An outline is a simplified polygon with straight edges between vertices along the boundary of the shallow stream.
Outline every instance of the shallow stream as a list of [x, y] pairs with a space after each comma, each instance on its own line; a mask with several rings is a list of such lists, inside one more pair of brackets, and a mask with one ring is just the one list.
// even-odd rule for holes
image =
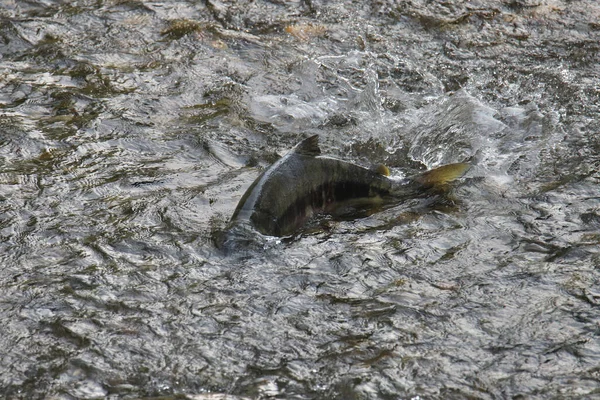
[[[0, 0], [0, 399], [128, 399], [153, 397], [199, 399], [592, 399], [600, 395], [600, 5], [595, 0], [409, 1], [272, 1]], [[414, 199], [394, 208], [355, 221], [329, 222], [327, 229], [286, 240], [263, 238], [259, 247], [242, 254], [224, 255], [214, 244], [247, 187], [258, 175], [302, 138], [319, 133], [323, 153], [368, 166], [386, 164], [398, 178], [446, 163], [469, 161], [474, 167], [445, 199]]]

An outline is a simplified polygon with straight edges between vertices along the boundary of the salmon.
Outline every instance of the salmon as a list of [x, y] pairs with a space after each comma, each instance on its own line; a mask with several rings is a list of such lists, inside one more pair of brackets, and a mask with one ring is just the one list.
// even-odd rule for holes
[[262, 173], [245, 192], [231, 218], [230, 226], [249, 226], [264, 235], [282, 237], [292, 235], [297, 232], [310, 220], [316, 216], [327, 215], [336, 218], [343, 218], [389, 207], [396, 205], [409, 198], [421, 196], [437, 188], [441, 188], [464, 175], [471, 165], [467, 163], [458, 163], [445, 165], [405, 179], [393, 179], [389, 177], [389, 170], [384, 167], [372, 169], [334, 158], [322, 156], [318, 141], [318, 135], [314, 135], [300, 142], [283, 157]]

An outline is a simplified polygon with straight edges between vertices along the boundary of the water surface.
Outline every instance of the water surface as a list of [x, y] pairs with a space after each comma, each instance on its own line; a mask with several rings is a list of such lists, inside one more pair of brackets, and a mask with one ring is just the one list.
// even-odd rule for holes
[[[4, 398], [110, 399], [185, 396], [200, 399], [221, 398], [342, 399], [415, 399], [592, 398], [599, 395], [600, 170], [599, 78], [600, 8], [594, 1], [410, 2], [290, 2], [8, 1], [0, 1], [0, 319], [0, 392]], [[384, 163], [399, 177], [446, 163], [470, 160], [474, 167], [447, 198], [413, 200], [363, 219], [330, 223], [326, 230], [283, 241], [263, 237], [251, 251], [226, 256], [213, 245], [249, 184], [269, 165], [301, 139], [319, 133], [323, 152], [368, 166]]]

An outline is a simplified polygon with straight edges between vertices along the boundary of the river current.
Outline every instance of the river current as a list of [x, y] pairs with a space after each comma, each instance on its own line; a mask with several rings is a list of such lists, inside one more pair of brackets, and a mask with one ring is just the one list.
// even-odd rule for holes
[[[30, 1], [0, 0], [0, 399], [347, 399], [590, 399], [600, 397], [600, 6], [595, 0], [409, 1], [144, 1], [138, 0]], [[446, 197], [410, 200], [391, 209], [352, 221], [329, 221], [323, 229], [286, 239], [256, 237], [256, 246], [238, 254], [225, 254], [215, 246], [238, 202], [255, 178], [301, 139], [319, 133], [322, 153], [367, 166], [386, 164], [397, 178], [447, 163], [468, 161], [474, 166]]]

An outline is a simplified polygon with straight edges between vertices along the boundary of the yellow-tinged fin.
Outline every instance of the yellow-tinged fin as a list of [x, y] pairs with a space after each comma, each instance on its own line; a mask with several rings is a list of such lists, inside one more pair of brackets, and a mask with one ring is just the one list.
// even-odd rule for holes
[[302, 141], [296, 145], [292, 151], [296, 153], [308, 156], [318, 156], [321, 152], [319, 145], [319, 135], [314, 135], [307, 138]]
[[446, 184], [459, 178], [465, 174], [470, 167], [470, 164], [466, 163], [456, 163], [442, 166], [428, 171], [416, 176], [413, 179], [425, 186], [437, 186]]
[[390, 171], [388, 167], [382, 164], [381, 164], [377, 166], [372, 169], [379, 174], [385, 176], [390, 176]]

